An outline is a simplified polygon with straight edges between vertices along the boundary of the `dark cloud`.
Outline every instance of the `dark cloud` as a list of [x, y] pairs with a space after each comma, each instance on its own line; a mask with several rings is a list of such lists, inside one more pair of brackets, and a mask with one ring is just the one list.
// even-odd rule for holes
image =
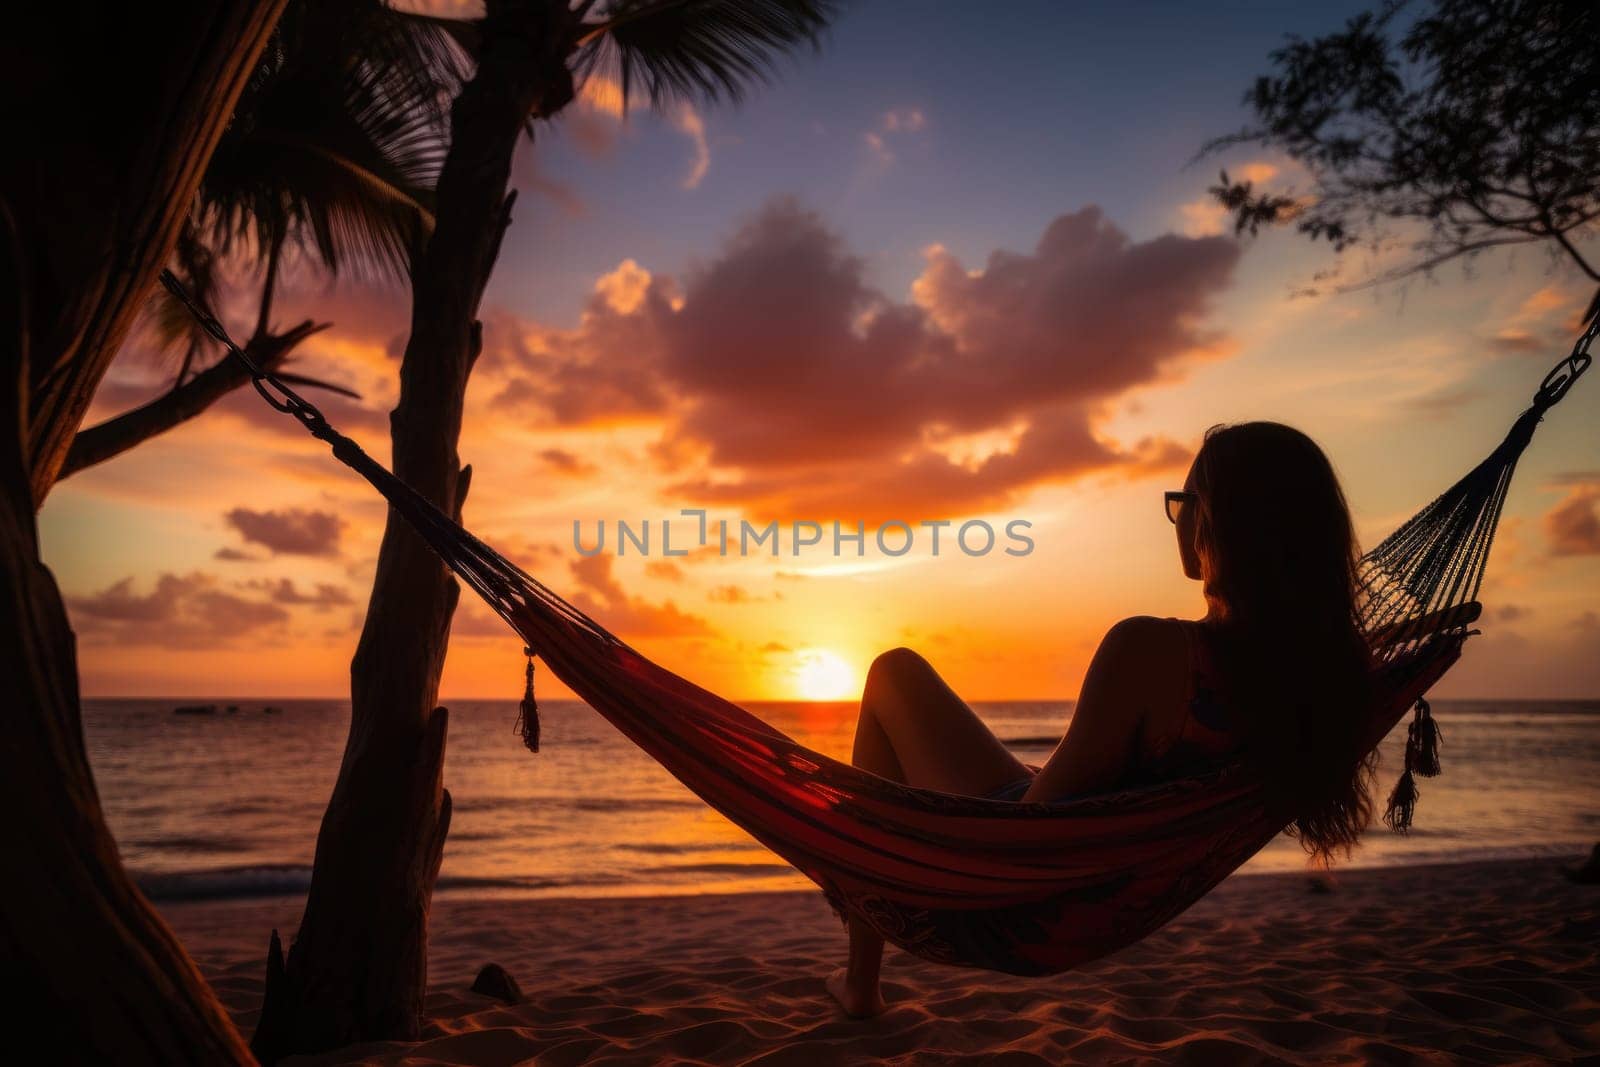
[[1490, 345], [1499, 352], [1517, 354], [1546, 352], [1550, 350], [1550, 344], [1548, 340], [1522, 330], [1507, 329], [1490, 338]]
[[517, 640], [517, 636], [507, 623], [480, 602], [463, 598], [452, 619], [450, 634], [452, 638], [490, 639]]
[[596, 469], [595, 465], [572, 451], [553, 447], [541, 450], [538, 454], [546, 469], [561, 474], [571, 476], [582, 476], [594, 473]]
[[[668, 281], [624, 268], [607, 278], [587, 302], [577, 331], [530, 339], [516, 320], [504, 315], [492, 316], [485, 326], [486, 363], [511, 369], [515, 374], [492, 401], [495, 408], [517, 412], [538, 411], [556, 425], [576, 425], [661, 415], [669, 408], [669, 382], [663, 377], [659, 363], [662, 324], [670, 319], [676, 288]], [[619, 277], [627, 292], [606, 285]]]
[[[1094, 424], [1109, 405], [1134, 389], [1172, 376], [1221, 339], [1198, 325], [1214, 297], [1228, 286], [1241, 250], [1231, 238], [1166, 236], [1135, 242], [1091, 206], [1052, 221], [1030, 253], [996, 251], [975, 271], [939, 247], [932, 249], [908, 303], [892, 301], [866, 283], [863, 263], [815, 215], [780, 199], [737, 232], [714, 261], [689, 274], [680, 300], [674, 284], [629, 265], [603, 280], [575, 331], [515, 335], [499, 354], [512, 375], [496, 403], [538, 413], [555, 425], [601, 424], [622, 418], [655, 417], [667, 424], [654, 458], [679, 474], [679, 496], [739, 504], [776, 517], [868, 516], [952, 514], [1004, 501], [1030, 486], [1101, 472], [1137, 473], [1179, 465], [1188, 457], [1183, 446], [1164, 440], [1126, 445], [1102, 438]], [[1016, 443], [975, 462], [958, 460], [963, 437], [1002, 433]]]
[[1481, 388], [1473, 386], [1456, 386], [1428, 393], [1413, 399], [1407, 405], [1411, 410], [1428, 417], [1441, 417], [1451, 415], [1468, 405], [1477, 401], [1483, 396], [1485, 391]]
[[126, 578], [93, 595], [67, 598], [77, 630], [89, 640], [104, 643], [112, 642], [180, 648], [203, 648], [224, 645], [234, 640], [278, 627], [289, 620], [288, 610], [279, 603], [248, 598], [221, 589], [212, 576], [197, 572], [185, 576], [163, 573], [149, 594], [136, 593], [133, 578]]
[[[1030, 427], [1013, 452], [998, 453], [972, 466], [959, 464], [930, 451], [894, 464], [862, 469], [841, 469], [831, 478], [796, 478], [780, 472], [750, 476], [736, 483], [705, 479], [680, 481], [673, 490], [697, 502], [738, 506], [762, 518], [799, 516], [825, 518], [845, 510], [850, 520], [910, 519], [1000, 506], [1010, 500], [1019, 487], [1113, 470], [1132, 475], [1185, 470], [1192, 456], [1190, 449], [1165, 439], [1146, 439], [1127, 451], [1115, 451], [1095, 440], [1081, 418], [1064, 417]], [[848, 479], [849, 494], [840, 494], [840, 479]]]
[[315, 610], [322, 611], [335, 607], [351, 606], [355, 601], [349, 591], [342, 587], [328, 583], [317, 583], [311, 591], [301, 591], [290, 578], [253, 580], [244, 587], [265, 593], [273, 603], [291, 606], [309, 606]]
[[495, 547], [499, 552], [530, 573], [537, 575], [552, 569], [567, 553], [559, 543], [544, 541], [533, 541], [513, 533], [496, 536]]
[[259, 511], [238, 507], [226, 513], [223, 518], [247, 542], [261, 545], [276, 554], [336, 557], [344, 521], [331, 512], [295, 508], [279, 510]]
[[1578, 485], [1569, 491], [1564, 499], [1543, 516], [1543, 530], [1552, 554], [1558, 556], [1600, 555], [1600, 485]]

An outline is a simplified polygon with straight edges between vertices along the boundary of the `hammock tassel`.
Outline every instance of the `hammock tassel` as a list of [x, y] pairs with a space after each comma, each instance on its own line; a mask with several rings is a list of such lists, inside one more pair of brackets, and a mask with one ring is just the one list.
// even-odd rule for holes
[[1431, 712], [1431, 707], [1425, 699], [1417, 698], [1413, 719], [1408, 729], [1405, 753], [1405, 769], [1388, 800], [1384, 821], [1394, 831], [1404, 833], [1410, 829], [1419, 792], [1415, 777], [1436, 777], [1440, 772], [1438, 750], [1442, 734]]
[[1438, 751], [1441, 739], [1441, 733], [1436, 721], [1431, 714], [1431, 707], [1425, 699], [1418, 698], [1413, 719], [1409, 727], [1406, 754], [1406, 767], [1420, 777], [1435, 777], [1441, 772]]
[[1407, 769], [1397, 782], [1388, 800], [1383, 820], [1396, 833], [1405, 833], [1410, 829], [1419, 792], [1411, 770]]
[[527, 658], [525, 674], [525, 690], [520, 705], [516, 728], [525, 746], [533, 753], [538, 753], [540, 749], [540, 723], [534, 689], [534, 650], [530, 647], [525, 647], [524, 653]]

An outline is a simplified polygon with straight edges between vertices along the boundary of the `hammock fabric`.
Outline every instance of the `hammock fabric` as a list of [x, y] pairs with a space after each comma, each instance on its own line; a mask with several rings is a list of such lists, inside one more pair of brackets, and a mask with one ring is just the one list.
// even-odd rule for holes
[[[330, 427], [315, 408], [251, 361], [168, 274], [166, 286], [251, 370], [261, 395], [330, 445], [335, 456], [370, 481], [455, 573], [497, 611], [565, 684], [698, 796], [818, 884], [840, 917], [858, 916], [899, 947], [931, 960], [1032, 976], [1064, 971], [1138, 941], [1187, 908], [1282, 831], [1287, 819], [1271, 810], [1264, 782], [1241, 761], [1158, 785], [1050, 803], [1019, 803], [963, 797], [901, 785], [807, 749], [750, 713], [653, 663], [464, 529]], [[1456, 660], [1478, 612], [1476, 597], [1512, 472], [1541, 417], [1588, 366], [1597, 317], [1566, 359], [1548, 374], [1530, 406], [1491, 455], [1362, 559], [1366, 627], [1376, 654], [1376, 700], [1363, 710], [1372, 748], [1416, 705], [1403, 776], [1390, 803], [1389, 822], [1404, 830], [1415, 800], [1414, 776], [1437, 773], [1436, 732], [1422, 696]], [[536, 732], [531, 660], [523, 713]]]

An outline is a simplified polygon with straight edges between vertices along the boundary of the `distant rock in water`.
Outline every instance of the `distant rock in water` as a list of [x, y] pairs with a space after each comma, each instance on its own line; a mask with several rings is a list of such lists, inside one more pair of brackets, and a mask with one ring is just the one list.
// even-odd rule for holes
[[174, 714], [185, 715], [215, 715], [218, 707], [214, 704], [178, 705], [174, 710]]
[[492, 962], [487, 964], [481, 969], [470, 988], [471, 991], [496, 999], [508, 1004], [520, 1003], [524, 999], [519, 985], [513, 976], [500, 965]]
[[262, 708], [263, 714], [278, 714], [281, 712], [281, 708], [271, 705], [267, 705]]

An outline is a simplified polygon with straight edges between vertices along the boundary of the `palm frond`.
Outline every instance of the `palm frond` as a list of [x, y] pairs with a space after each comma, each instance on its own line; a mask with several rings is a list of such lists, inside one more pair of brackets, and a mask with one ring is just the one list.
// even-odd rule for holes
[[[404, 278], [418, 243], [432, 230], [433, 190], [447, 145], [448, 104], [470, 70], [471, 23], [396, 11], [381, 0], [291, 0], [239, 101], [206, 172], [171, 266], [207, 306], [217, 307], [224, 276], [265, 267], [272, 254], [309, 259], [326, 273], [385, 279]], [[146, 326], [161, 352], [182, 345], [184, 370], [196, 353], [193, 320], [160, 292], [152, 301]], [[263, 286], [270, 290], [275, 280], [270, 270]]]
[[302, 0], [287, 11], [268, 62], [252, 82], [209, 165], [196, 206], [197, 228], [218, 257], [258, 257], [278, 243], [312, 257], [324, 271], [387, 278], [405, 277], [418, 240], [432, 229], [432, 192], [445, 151], [446, 103], [466, 72], [467, 57], [450, 36], [450, 21], [406, 15], [374, 0], [354, 0], [333, 4]]
[[403, 279], [418, 240], [431, 230], [433, 189], [445, 153], [441, 124], [423, 110], [392, 107], [380, 75], [365, 66], [340, 72], [287, 79], [258, 110], [249, 132], [220, 144], [202, 186], [201, 200], [209, 237], [224, 255], [243, 247], [265, 248], [280, 237], [313, 256], [327, 272]]
[[[471, 38], [471, 23], [395, 10], [384, 0], [291, 0], [275, 30], [274, 48], [268, 48], [276, 63], [252, 85], [270, 92], [283, 76], [366, 68], [366, 77], [374, 78], [394, 108], [421, 107], [440, 115], [469, 73], [472, 59], [461, 41]], [[254, 109], [249, 90], [235, 113], [250, 114]]]
[[[187, 369], [204, 344], [206, 335], [192, 314], [163, 287], [154, 287], [145, 311], [144, 329], [158, 355], [179, 353], [183, 368]], [[182, 227], [172, 257], [172, 268], [192, 294], [206, 307], [215, 307], [221, 283], [216, 254], [202, 238], [191, 216]]]
[[482, 35], [478, 20], [454, 18], [418, 13], [394, 12], [397, 18], [413, 23], [416, 33], [429, 35], [427, 39], [436, 46], [450, 48], [449, 61], [457, 64], [458, 78], [464, 79], [468, 72], [468, 64], [459, 62], [462, 58], [475, 63], [482, 47]]
[[634, 91], [642, 91], [653, 106], [658, 108], [675, 99], [739, 100], [750, 86], [769, 80], [777, 57], [801, 43], [815, 45], [842, 5], [836, 0], [620, 0], [606, 5], [581, 38], [573, 66], [580, 79], [604, 73], [616, 78], [625, 110]]
[[323, 390], [355, 400], [363, 398], [359, 392], [345, 385], [306, 375], [279, 369], [274, 372], [277, 379], [290, 385]]

